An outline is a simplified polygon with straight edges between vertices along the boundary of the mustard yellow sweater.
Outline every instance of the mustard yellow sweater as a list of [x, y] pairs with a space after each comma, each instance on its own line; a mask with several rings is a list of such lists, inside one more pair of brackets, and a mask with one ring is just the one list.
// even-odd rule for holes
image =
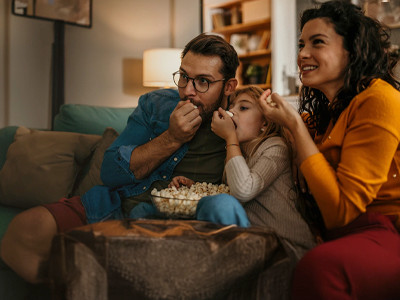
[[387, 215], [393, 215], [397, 216], [396, 226], [400, 231], [400, 92], [383, 80], [377, 79], [372, 81], [369, 87], [353, 99], [350, 104], [342, 113], [334, 126], [330, 125], [325, 134], [315, 136], [314, 140], [321, 152], [307, 158], [301, 165], [301, 169], [307, 181], [310, 190], [318, 204], [328, 229], [341, 227], [349, 223], [362, 213], [375, 211]]

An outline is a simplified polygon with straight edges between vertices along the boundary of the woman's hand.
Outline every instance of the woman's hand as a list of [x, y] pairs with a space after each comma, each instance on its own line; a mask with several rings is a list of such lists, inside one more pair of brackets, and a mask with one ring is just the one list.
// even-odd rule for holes
[[211, 125], [211, 129], [215, 134], [224, 139], [228, 142], [228, 141], [233, 139], [237, 137], [236, 136], [235, 125], [232, 119], [226, 112], [226, 111], [219, 107], [218, 111], [214, 111]]
[[[300, 115], [290, 103], [289, 103], [282, 97], [276, 93], [271, 94], [271, 90], [267, 90], [259, 97], [258, 102], [260, 108], [266, 119], [279, 124], [285, 128], [285, 132], [292, 146], [293, 153], [292, 162], [292, 173], [294, 181], [301, 191], [303, 193], [309, 192], [306, 180], [301, 172], [299, 167], [305, 159], [314, 154], [319, 152], [319, 151], [311, 137]], [[267, 97], [271, 95], [271, 99]]]
[[183, 185], [189, 187], [193, 184], [194, 184], [194, 181], [186, 177], [182, 176], [178, 176], [174, 177], [168, 186], [170, 188], [174, 186], [178, 189], [181, 185]]
[[293, 127], [296, 123], [300, 117], [300, 116], [293, 106], [277, 93], [271, 93], [271, 89], [268, 89], [259, 97], [258, 102], [260, 108], [263, 114], [266, 119], [279, 124], [287, 128], [291, 133]]

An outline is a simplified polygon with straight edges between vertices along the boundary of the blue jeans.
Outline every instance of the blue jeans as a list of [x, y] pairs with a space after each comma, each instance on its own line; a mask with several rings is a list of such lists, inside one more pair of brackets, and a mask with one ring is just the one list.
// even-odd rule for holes
[[[214, 223], [225, 225], [230, 225], [234, 224], [241, 227], [250, 227], [250, 223], [243, 207], [237, 199], [230, 195], [226, 194], [219, 194], [217, 195], [202, 197], [197, 206], [196, 213], [196, 220], [213, 222]], [[153, 205], [148, 203], [142, 202], [131, 210], [129, 216], [131, 218], [146, 218], [157, 214], [157, 210]]]

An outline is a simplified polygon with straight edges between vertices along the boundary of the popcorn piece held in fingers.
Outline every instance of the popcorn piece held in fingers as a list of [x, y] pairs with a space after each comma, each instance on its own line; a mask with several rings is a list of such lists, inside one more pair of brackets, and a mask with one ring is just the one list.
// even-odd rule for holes
[[226, 111], [227, 114], [232, 118], [233, 117], [233, 113], [229, 111]]
[[271, 106], [276, 106], [276, 104], [273, 100], [272, 102], [272, 98], [271, 95], [269, 95], [266, 100], [267, 104], [269, 104]]
[[193, 106], [196, 110], [197, 106], [193, 104]]

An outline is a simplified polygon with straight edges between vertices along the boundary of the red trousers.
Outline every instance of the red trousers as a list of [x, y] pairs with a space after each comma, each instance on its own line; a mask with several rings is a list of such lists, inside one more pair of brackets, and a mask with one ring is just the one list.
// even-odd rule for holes
[[298, 264], [295, 271], [292, 290], [292, 299], [327, 299], [331, 300], [336, 299], [345, 300], [349, 299], [372, 300], [389, 300], [400, 299], [400, 236], [389, 217], [374, 213], [365, 213], [345, 227], [328, 233], [328, 241], [314, 248], [303, 257]]

